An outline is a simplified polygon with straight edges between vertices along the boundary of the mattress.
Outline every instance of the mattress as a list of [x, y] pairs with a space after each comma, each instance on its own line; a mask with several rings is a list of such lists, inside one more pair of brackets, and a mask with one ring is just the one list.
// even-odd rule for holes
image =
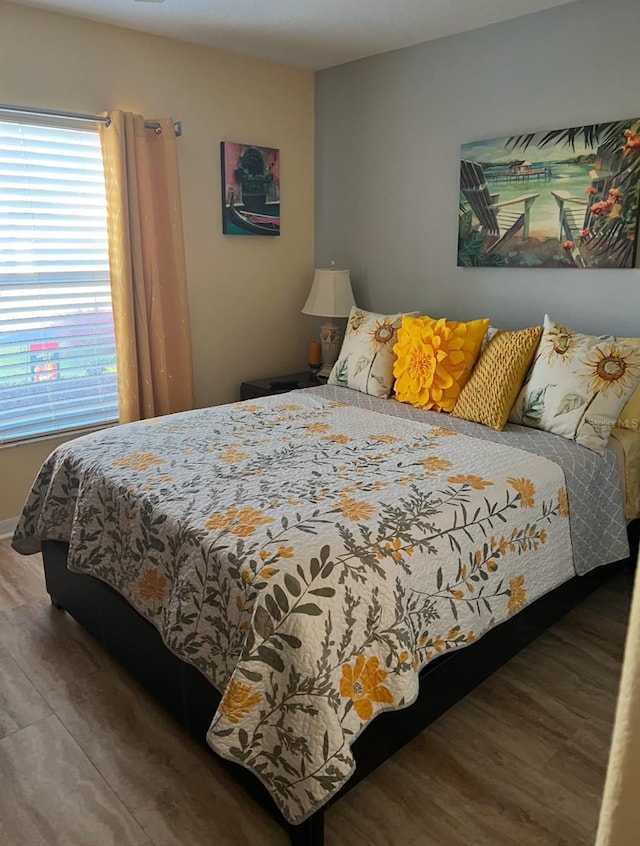
[[611, 444], [616, 453], [621, 478], [623, 485], [625, 518], [630, 521], [640, 517], [640, 432], [616, 427], [612, 431]]

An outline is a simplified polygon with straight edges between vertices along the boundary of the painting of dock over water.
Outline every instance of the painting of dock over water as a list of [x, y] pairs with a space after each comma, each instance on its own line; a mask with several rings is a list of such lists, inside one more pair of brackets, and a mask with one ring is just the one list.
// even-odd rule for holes
[[627, 120], [512, 136], [463, 144], [461, 149], [458, 253], [458, 266], [594, 268], [636, 268], [640, 183], [640, 117]]

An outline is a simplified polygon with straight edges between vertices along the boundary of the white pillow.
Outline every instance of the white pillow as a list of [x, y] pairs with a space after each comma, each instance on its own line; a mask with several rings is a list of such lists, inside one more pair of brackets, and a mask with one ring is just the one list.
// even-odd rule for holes
[[574, 332], [555, 322], [545, 314], [544, 329], [532, 366], [509, 416], [509, 421], [540, 429], [563, 436], [602, 454], [616, 419], [640, 380], [640, 347], [619, 342], [612, 336], [599, 338]]
[[378, 397], [389, 397], [394, 380], [393, 367], [395, 359], [393, 348], [397, 340], [397, 331], [401, 324], [403, 313], [387, 315], [369, 312], [353, 307], [351, 310], [341, 350], [328, 379], [328, 384], [336, 384]]
[[491, 341], [499, 332], [504, 331], [496, 327], [490, 325], [487, 330], [483, 339], [482, 342], [478, 359], [482, 356]]

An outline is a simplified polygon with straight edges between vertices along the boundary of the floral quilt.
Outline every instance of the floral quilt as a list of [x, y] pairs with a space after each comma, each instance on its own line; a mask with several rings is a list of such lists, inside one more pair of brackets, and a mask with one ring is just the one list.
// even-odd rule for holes
[[70, 542], [69, 568], [101, 578], [122, 593], [160, 632], [168, 648], [200, 670], [223, 695], [207, 737], [218, 754], [246, 766], [262, 780], [287, 819], [297, 824], [326, 802], [353, 773], [352, 742], [380, 711], [407, 707], [417, 697], [419, 669], [439, 655], [465, 646], [574, 574], [564, 473], [554, 461], [504, 444], [481, 441], [448, 428], [392, 417], [301, 391], [290, 395], [186, 413], [109, 429], [60, 446], [45, 463], [31, 491], [13, 542], [18, 551], [33, 552], [42, 537]]

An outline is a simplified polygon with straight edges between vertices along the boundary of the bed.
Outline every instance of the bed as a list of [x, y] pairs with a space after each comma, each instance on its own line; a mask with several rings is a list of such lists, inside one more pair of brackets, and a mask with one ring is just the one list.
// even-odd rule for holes
[[66, 609], [116, 656], [198, 737], [205, 740], [245, 785], [278, 819], [297, 846], [323, 843], [323, 811], [374, 768], [609, 576], [607, 564], [628, 558], [629, 550], [618, 461], [611, 447], [602, 457], [557, 436], [513, 425], [501, 432], [334, 386], [323, 387], [136, 423], [89, 435], [58, 448], [45, 463], [26, 504], [13, 543], [25, 555], [42, 547], [48, 589], [55, 604]]

